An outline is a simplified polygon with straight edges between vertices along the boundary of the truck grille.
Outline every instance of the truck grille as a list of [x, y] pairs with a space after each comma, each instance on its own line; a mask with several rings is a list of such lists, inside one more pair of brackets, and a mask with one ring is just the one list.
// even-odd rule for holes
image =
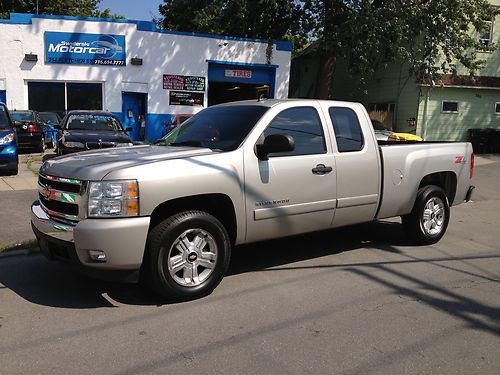
[[76, 224], [79, 220], [80, 208], [80, 204], [82, 200], [83, 189], [83, 185], [82, 181], [40, 174], [38, 182], [39, 200], [42, 207], [49, 217], [55, 220], [68, 224]]

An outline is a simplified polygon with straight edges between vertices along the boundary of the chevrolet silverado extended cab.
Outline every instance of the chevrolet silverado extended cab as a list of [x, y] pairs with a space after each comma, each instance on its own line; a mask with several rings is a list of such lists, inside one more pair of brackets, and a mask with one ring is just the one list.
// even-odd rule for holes
[[229, 103], [207, 108], [185, 122], [154, 145], [137, 146], [86, 152], [50, 159], [41, 166], [39, 174], [39, 200], [32, 205], [32, 226], [43, 252], [50, 257], [68, 260], [105, 277], [115, 273], [125, 281], [136, 281], [140, 273], [160, 295], [179, 299], [196, 298], [210, 293], [222, 279], [228, 267], [232, 247], [236, 245], [398, 216], [407, 234], [418, 244], [431, 244], [440, 240], [447, 228], [451, 206], [469, 200], [472, 194], [473, 154], [470, 143], [377, 142], [368, 114], [360, 103], [308, 100], [266, 100]]

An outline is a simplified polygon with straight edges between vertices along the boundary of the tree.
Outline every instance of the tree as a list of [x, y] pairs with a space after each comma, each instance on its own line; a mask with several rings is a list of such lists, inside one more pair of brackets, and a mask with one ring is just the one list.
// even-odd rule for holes
[[264, 39], [269, 41], [286, 39], [291, 40], [298, 49], [307, 41], [308, 22], [303, 3], [293, 0], [164, 0], [163, 4], [158, 8], [162, 18], [157, 21], [160, 28], [180, 31], [215, 34]]
[[8, 18], [11, 12], [36, 14], [38, 9], [39, 14], [61, 15], [110, 18], [123, 18], [123, 16], [111, 14], [109, 9], [105, 9], [103, 12], [99, 11], [98, 6], [101, 0], [38, 0], [0, 0], [0, 18]]
[[335, 62], [339, 58], [345, 58], [349, 63], [351, 71], [359, 76], [361, 82], [382, 66], [397, 61], [408, 65], [410, 73], [420, 81], [429, 81], [443, 74], [457, 74], [460, 66], [468, 71], [470, 75], [474, 75], [484, 62], [478, 60], [477, 51], [486, 47], [478, 42], [476, 30], [484, 29], [484, 21], [492, 19], [496, 11], [486, 0], [308, 0], [305, 5], [313, 19], [313, 33], [320, 41], [323, 53]]

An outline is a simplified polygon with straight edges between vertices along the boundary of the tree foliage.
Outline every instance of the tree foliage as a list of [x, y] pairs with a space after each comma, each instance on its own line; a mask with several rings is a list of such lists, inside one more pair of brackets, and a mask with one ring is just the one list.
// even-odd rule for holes
[[159, 27], [166, 29], [181, 31], [227, 35], [240, 37], [259, 38], [269, 40], [277, 40], [290, 39], [298, 49], [307, 41], [308, 32], [311, 28], [308, 24], [310, 18], [306, 14], [303, 3], [293, 0], [166, 0], [158, 9], [162, 17], [158, 22]]
[[[60, 15], [109, 18], [123, 18], [123, 16], [112, 14], [108, 8], [103, 11], [98, 10], [98, 6], [101, 0], [38, 0], [38, 13], [41, 14]], [[37, 14], [37, 0], [0, 0], [0, 18], [8, 18], [11, 12]]]
[[334, 57], [342, 57], [348, 60], [352, 71], [363, 77], [368, 76], [381, 66], [396, 61], [407, 63], [411, 73], [419, 79], [429, 80], [440, 74], [457, 74], [460, 64], [473, 75], [481, 67], [482, 61], [478, 60], [477, 51], [486, 48], [479, 43], [476, 30], [483, 29], [485, 20], [491, 20], [497, 11], [485, 0], [308, 0], [306, 6], [313, 18], [313, 34], [320, 39], [325, 52]]

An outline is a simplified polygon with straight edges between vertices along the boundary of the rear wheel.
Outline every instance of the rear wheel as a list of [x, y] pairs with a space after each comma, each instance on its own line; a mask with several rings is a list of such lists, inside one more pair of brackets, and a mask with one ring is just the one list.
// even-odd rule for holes
[[430, 185], [421, 188], [418, 192], [416, 201], [412, 211], [410, 214], [402, 217], [402, 223], [407, 236], [418, 244], [426, 245], [436, 243], [442, 238], [446, 231], [449, 221], [450, 212], [448, 200], [446, 194], [440, 187], [434, 185]]
[[42, 137], [41, 140], [36, 149], [37, 152], [42, 153], [46, 150], [46, 146], [44, 137]]
[[143, 267], [147, 281], [152, 289], [161, 296], [168, 299], [185, 300], [199, 298], [211, 293], [215, 287], [219, 284], [228, 268], [231, 249], [229, 237], [223, 225], [214, 217], [206, 212], [198, 211], [186, 211], [174, 215], [156, 225], [149, 233], [147, 243], [147, 252]]

